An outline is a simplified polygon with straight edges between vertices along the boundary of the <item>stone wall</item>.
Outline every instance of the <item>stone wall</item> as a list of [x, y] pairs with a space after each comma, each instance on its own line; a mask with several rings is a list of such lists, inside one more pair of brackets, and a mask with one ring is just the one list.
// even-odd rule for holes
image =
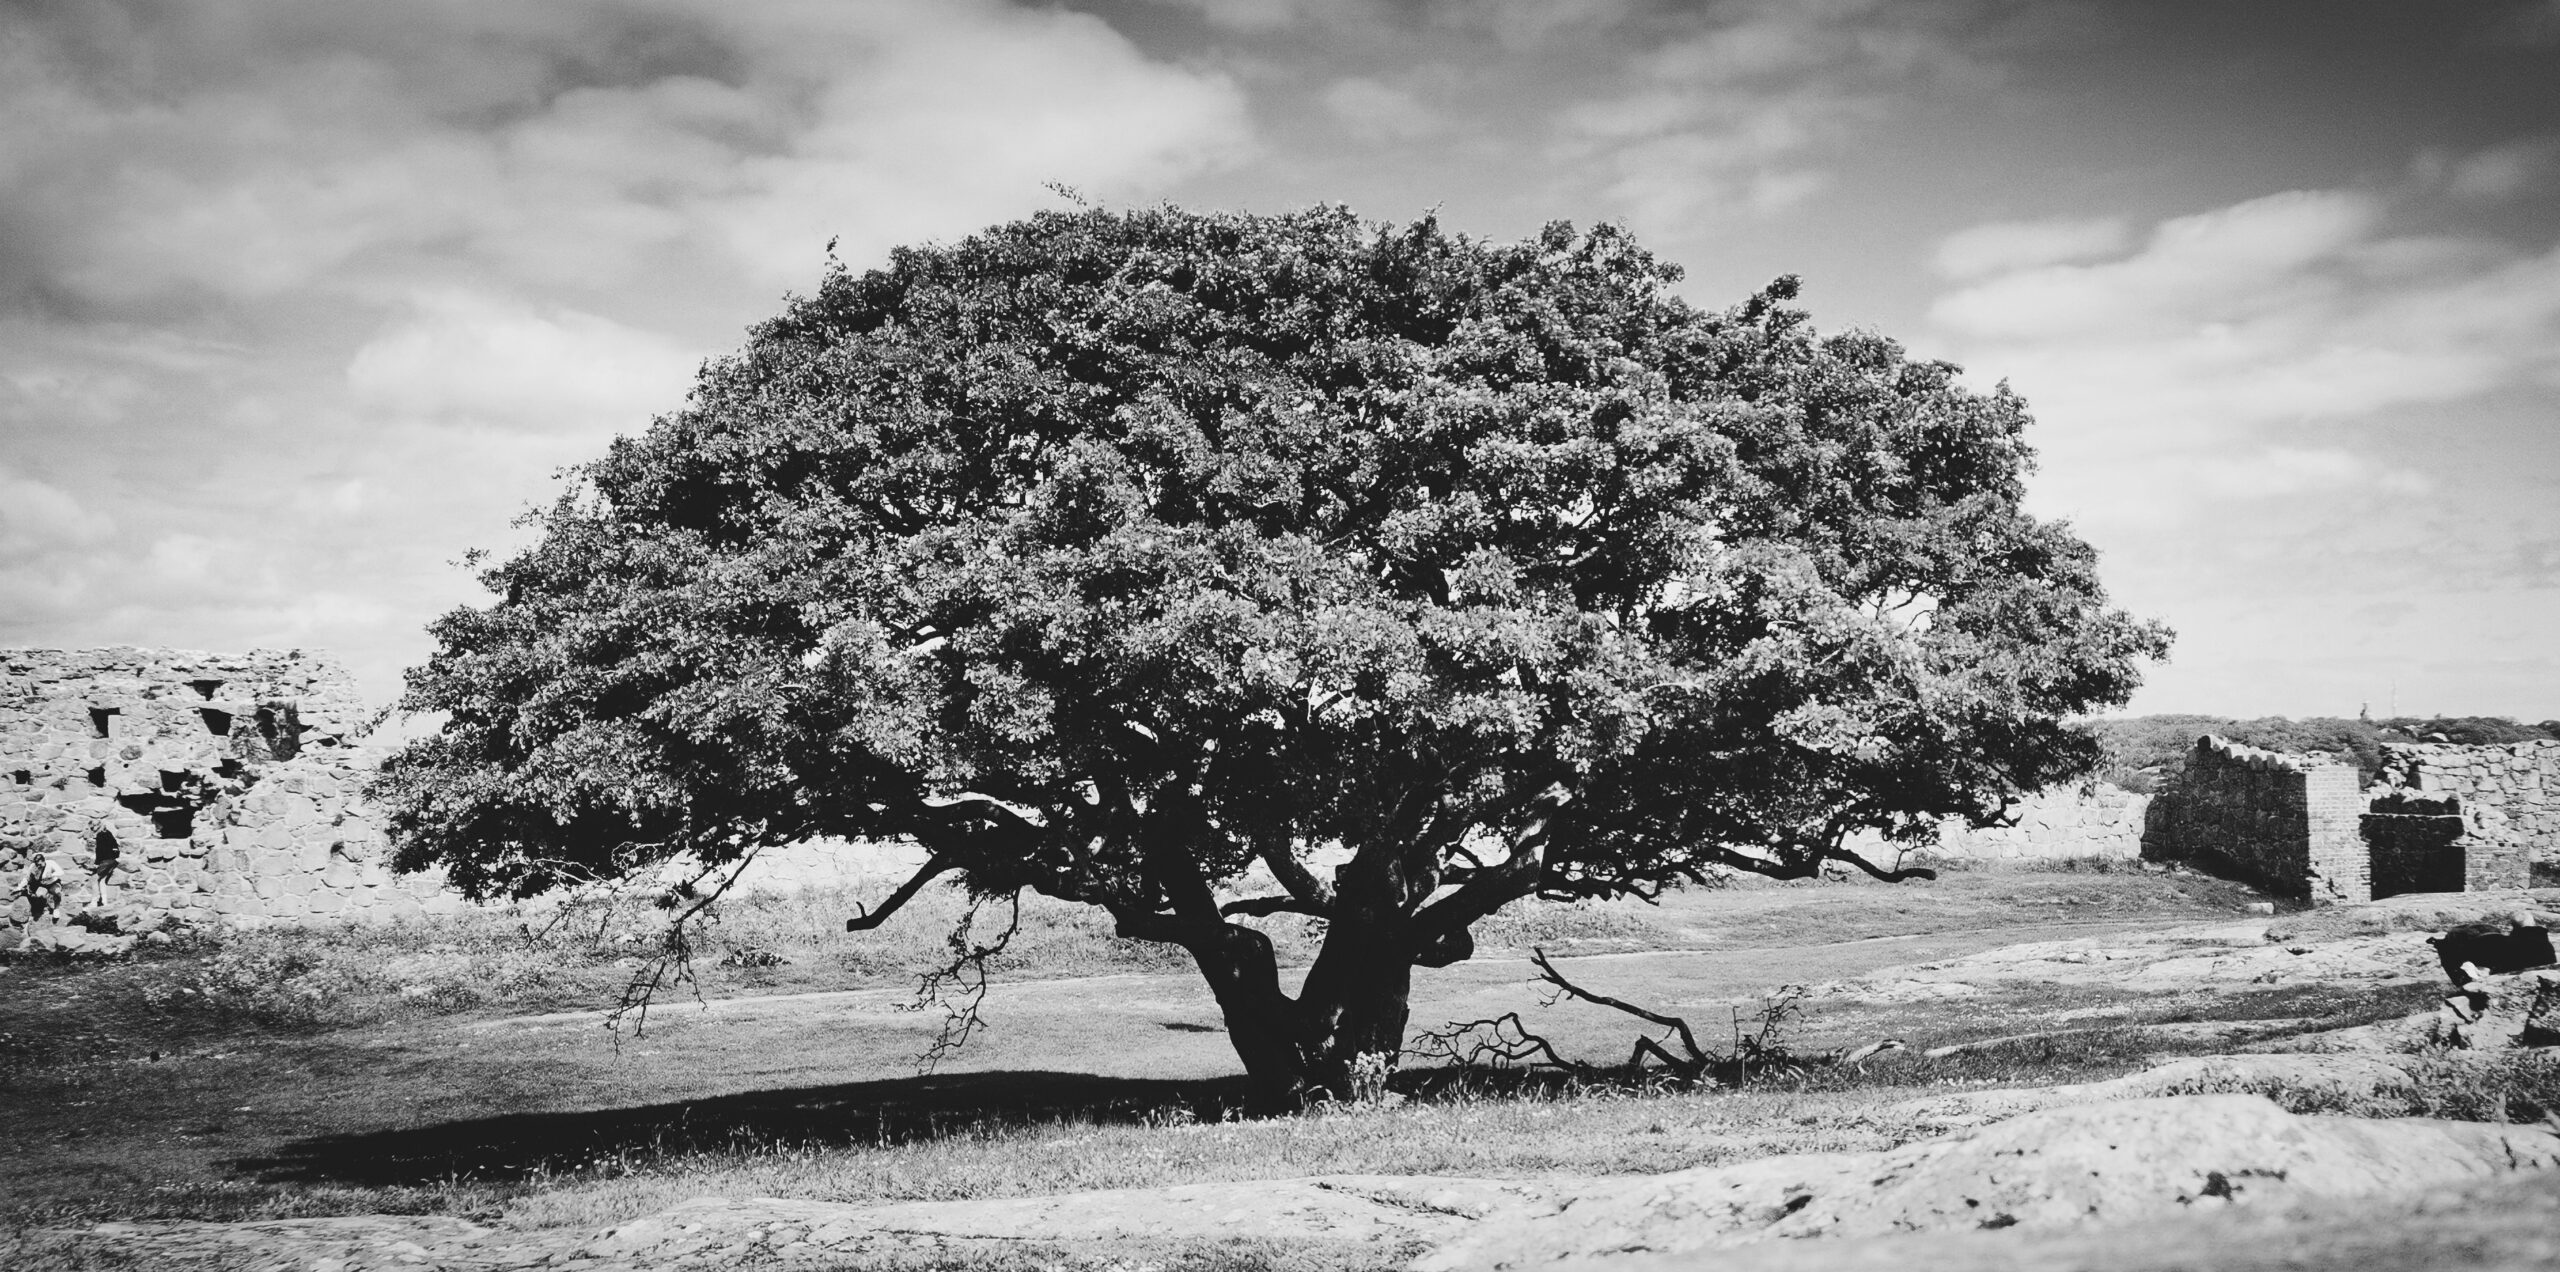
[[2369, 900], [2372, 894], [2371, 861], [2360, 827], [2365, 808], [2354, 767], [2315, 757], [2284, 755], [2206, 735], [2190, 750], [2185, 768], [2152, 803], [2142, 846], [2145, 859], [2186, 862], [2252, 883], [2268, 891], [2321, 904]]
[[382, 833], [357, 796], [372, 761], [358, 746], [367, 722], [350, 678], [329, 659], [300, 650], [229, 655], [122, 647], [93, 650], [0, 649], [0, 941], [28, 924], [29, 906], [17, 892], [33, 852], [49, 853], [65, 875], [64, 915], [112, 918], [126, 931], [167, 921], [256, 923], [393, 917], [462, 905], [435, 875], [393, 877]]
[[2526, 845], [2499, 810], [2489, 807], [2465, 808], [2457, 796], [2428, 797], [2392, 789], [2373, 798], [2360, 830], [2371, 853], [2373, 896], [2380, 898], [2414, 892], [2449, 892], [2528, 887], [2531, 881]]
[[2417, 743], [2385, 743], [2378, 784], [2413, 796], [2456, 799], [2465, 810], [2496, 810], [2530, 861], [2560, 862], [2560, 741], [2540, 740], [2508, 744], [2475, 746]]
[[[2150, 796], [2130, 792], [2101, 782], [2092, 786], [2070, 785], [2029, 793], [2013, 806], [2013, 825], [1977, 829], [1954, 817], [1940, 822], [1936, 844], [1916, 850], [1914, 855], [1940, 861], [2019, 861], [2094, 858], [2131, 860], [2139, 856]], [[1872, 832], [1852, 837], [1848, 846], [1870, 860], [1891, 859], [1895, 850]]]

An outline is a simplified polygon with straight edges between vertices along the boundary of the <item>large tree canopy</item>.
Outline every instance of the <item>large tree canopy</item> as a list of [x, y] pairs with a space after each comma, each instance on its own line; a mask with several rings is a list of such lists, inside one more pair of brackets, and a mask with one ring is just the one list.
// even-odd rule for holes
[[[2021, 511], [2025, 406], [1866, 332], [1817, 336], [1784, 279], [1726, 313], [1700, 311], [1670, 293], [1677, 274], [1611, 226], [1508, 244], [1364, 224], [1339, 207], [1271, 217], [1165, 210], [1046, 213], [856, 275], [840, 268], [702, 374], [687, 406], [577, 471], [573, 489], [536, 518], [540, 542], [485, 574], [496, 602], [444, 616], [404, 703], [449, 719], [389, 763], [381, 783], [406, 867], [442, 862], [466, 889], [519, 894], [684, 853], [714, 862], [808, 837], [913, 838], [982, 895], [1028, 889], [1108, 909], [1122, 934], [1186, 947], [1214, 987], [1247, 1068], [1282, 1100], [1402, 1041], [1410, 968], [1466, 958], [1469, 925], [1517, 898], [1640, 895], [1726, 869], [1805, 877], [1836, 861], [1894, 877], [1842, 846], [1859, 829], [1911, 836], [1946, 814], [1990, 822], [2012, 794], [2086, 771], [2098, 751], [2065, 717], [2124, 700], [2167, 634], [2107, 607], [2084, 542]], [[1295, 999], [1281, 990], [1268, 940], [1239, 918], [1288, 911], [1326, 919], [1322, 951]], [[1321, 878], [1310, 855], [1329, 848], [1349, 861]]]

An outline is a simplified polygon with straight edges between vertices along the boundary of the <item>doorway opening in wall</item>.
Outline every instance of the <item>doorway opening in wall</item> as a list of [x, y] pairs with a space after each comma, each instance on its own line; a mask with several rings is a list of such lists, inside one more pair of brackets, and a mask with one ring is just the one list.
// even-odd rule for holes
[[89, 712], [95, 737], [102, 739], [112, 737], [113, 720], [121, 712], [115, 708], [91, 708]]
[[90, 767], [86, 772], [86, 780], [91, 787], [103, 787], [106, 783], [106, 772], [103, 766]]
[[21, 786], [33, 785], [33, 774], [31, 770], [25, 769], [18, 769], [13, 772], [14, 783]]
[[228, 712], [211, 708], [200, 708], [199, 713], [209, 733], [215, 736], [229, 736], [232, 724], [232, 715]]
[[157, 836], [164, 839], [185, 839], [191, 837], [194, 808], [183, 806], [156, 810], [150, 814]]
[[102, 877], [112, 874], [120, 860], [120, 846], [112, 830], [100, 827], [93, 836], [93, 870]]

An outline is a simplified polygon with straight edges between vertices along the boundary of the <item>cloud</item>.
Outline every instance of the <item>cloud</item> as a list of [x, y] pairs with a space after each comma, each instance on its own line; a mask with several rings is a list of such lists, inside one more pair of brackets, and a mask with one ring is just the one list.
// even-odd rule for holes
[[2396, 493], [2421, 494], [2431, 487], [2425, 477], [2334, 448], [2308, 449], [2270, 446], [2249, 454], [2212, 457], [2197, 463], [2193, 475], [2204, 488], [2221, 495], [2245, 498], [2280, 496], [2369, 486]]
[[2504, 388], [2548, 382], [2560, 369], [2560, 247], [2531, 252], [2492, 241], [2393, 234], [2391, 199], [2365, 192], [2297, 190], [2159, 223], [2139, 246], [2110, 259], [2034, 265], [2032, 251], [1999, 268], [1983, 245], [2025, 241], [2010, 226], [1972, 229], [1942, 242], [1938, 257], [1989, 271], [1940, 296], [1928, 317], [1960, 360], [2013, 381], [2037, 408], [2049, 463], [2040, 489], [2054, 507], [2082, 516], [2140, 524], [2178, 519], [2211, 499], [2357, 488], [2407, 495], [2425, 487], [2406, 456], [2359, 452], [2345, 428], [2408, 408], [2471, 400]]
[[1369, 142], [1407, 141], [1445, 133], [1449, 124], [1411, 92], [1360, 76], [1333, 82], [1319, 96], [1324, 107], [1352, 137]]
[[356, 352], [345, 373], [356, 405], [393, 418], [492, 421], [533, 431], [635, 431], [656, 414], [679, 406], [701, 355], [662, 335], [557, 306], [537, 307], [470, 292], [428, 292], [413, 299], [409, 311]]
[[1990, 223], [1954, 233], [1940, 242], [1931, 261], [1937, 274], [1959, 280], [2115, 254], [2129, 245], [2127, 227], [2120, 217]]
[[16, 123], [0, 142], [0, 222], [13, 230], [0, 262], [0, 297], [132, 314], [176, 301], [256, 300], [305, 288], [359, 286], [347, 273], [467, 260], [513, 277], [571, 284], [634, 269], [658, 253], [724, 249], [768, 286], [801, 280], [831, 235], [867, 254], [911, 236], [989, 221], [1037, 203], [1046, 179], [1123, 192], [1224, 160], [1247, 135], [1239, 94], [1220, 78], [1151, 63], [1095, 18], [987, 2], [729, 5], [700, 2], [442, 3], [367, 10], [302, 0], [160, 10], [90, 1], [43, 20], [20, 12], [0, 50], [0, 109]]
[[1640, 228], [1675, 229], [1702, 218], [1774, 215], [1795, 207], [1831, 183], [1814, 159], [1825, 147], [1891, 114], [1893, 103], [1928, 85], [1988, 83], [1998, 72], [1966, 50], [1960, 15], [1936, 6], [1888, 6], [1876, 0], [1824, 0], [1820, 3], [1753, 0], [1708, 8], [1634, 57], [1604, 90], [1562, 111], [1559, 157], [1599, 170], [1602, 190]]
[[2560, 168], [2560, 139], [2541, 137], [2513, 140], [2448, 160], [2430, 156], [2421, 160], [2422, 171], [2438, 175], [2445, 190], [2458, 198], [2484, 202], [2509, 200], [2546, 188]]
[[[2106, 552], [2109, 586], [2129, 607], [2167, 619], [2182, 632], [2179, 653], [2151, 677], [2138, 710], [2349, 710], [2366, 698], [2379, 710], [2393, 680], [2426, 709], [2513, 710], [2549, 696], [2524, 671], [2486, 669], [2519, 639], [2515, 615], [2552, 613], [2560, 597], [2517, 546], [2560, 536], [2542, 433], [2560, 376], [2560, 246], [2412, 228], [2440, 206], [2437, 183], [2396, 190], [2303, 190], [2264, 195], [2129, 231], [2110, 218], [1975, 227], [1942, 240], [1932, 258], [1950, 282], [1928, 311], [1931, 351], [1964, 363], [1975, 380], [2007, 379], [2033, 406], [2041, 468], [2029, 485], [2032, 507], [2072, 518]], [[2476, 671], [2456, 675], [2411, 654], [2471, 659]]]
[[679, 405], [697, 363], [819, 275], [827, 242], [859, 269], [901, 242], [948, 238], [1055, 203], [1045, 181], [1131, 202], [1251, 156], [1254, 139], [1242, 92], [1224, 73], [1151, 59], [1094, 16], [989, 0], [793, 0], [739, 6], [706, 0], [427, 0], [381, 7], [303, 0], [172, 6], [151, 0], [63, 0], [0, 8], [0, 420], [12, 469], [0, 473], [0, 626], [9, 638], [222, 647], [272, 639], [330, 644], [349, 656], [377, 697], [423, 649], [422, 622], [471, 591], [450, 562], [473, 544], [506, 544], [509, 516], [547, 493], [551, 472]]
[[0, 465], [0, 557], [15, 557], [47, 545], [85, 545], [102, 541], [114, 532], [114, 519], [56, 486], [12, 473], [7, 467]]

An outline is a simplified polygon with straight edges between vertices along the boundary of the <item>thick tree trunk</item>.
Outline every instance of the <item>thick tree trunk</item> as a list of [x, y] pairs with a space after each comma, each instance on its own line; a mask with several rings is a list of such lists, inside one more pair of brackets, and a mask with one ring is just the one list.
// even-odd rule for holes
[[1364, 1054], [1382, 1055], [1391, 1066], [1401, 1052], [1408, 1021], [1412, 963], [1406, 958], [1389, 958], [1355, 966], [1340, 959], [1329, 941], [1332, 968], [1321, 977], [1311, 969], [1306, 987], [1294, 1002], [1279, 992], [1275, 980], [1268, 994], [1252, 989], [1253, 976], [1224, 959], [1200, 958], [1202, 969], [1218, 999], [1229, 1037], [1252, 1082], [1254, 1110], [1263, 1113], [1291, 1112], [1320, 1095], [1349, 1098], [1353, 1064]]
[[1309, 1097], [1311, 1070], [1298, 1008], [1279, 988], [1276, 958], [1267, 936], [1230, 923], [1216, 942], [1190, 948], [1219, 1005], [1230, 1041], [1245, 1066], [1252, 1088], [1250, 1102], [1255, 1113], [1295, 1112]]
[[[1382, 870], [1372, 877], [1343, 879], [1320, 951], [1294, 1002], [1280, 993], [1267, 939], [1240, 927], [1229, 928], [1250, 940], [1231, 937], [1202, 966], [1219, 998], [1232, 1041], [1256, 1085], [1258, 1106], [1293, 1109], [1321, 1093], [1344, 1099], [1352, 1095], [1352, 1067], [1362, 1055], [1379, 1055], [1392, 1067], [1400, 1055], [1408, 1022], [1415, 951], [1398, 879]], [[1255, 987], [1264, 983], [1259, 966], [1270, 966], [1267, 993]], [[1237, 953], [1249, 964], [1260, 961], [1253, 971], [1237, 965]]]
[[1310, 1046], [1322, 1068], [1317, 1081], [1338, 1091], [1351, 1063], [1363, 1053], [1384, 1053], [1391, 1061], [1400, 1053], [1408, 1020], [1413, 960], [1399, 932], [1340, 922], [1332, 929], [1307, 977], [1299, 999], [1299, 1011], [1308, 1024]]

